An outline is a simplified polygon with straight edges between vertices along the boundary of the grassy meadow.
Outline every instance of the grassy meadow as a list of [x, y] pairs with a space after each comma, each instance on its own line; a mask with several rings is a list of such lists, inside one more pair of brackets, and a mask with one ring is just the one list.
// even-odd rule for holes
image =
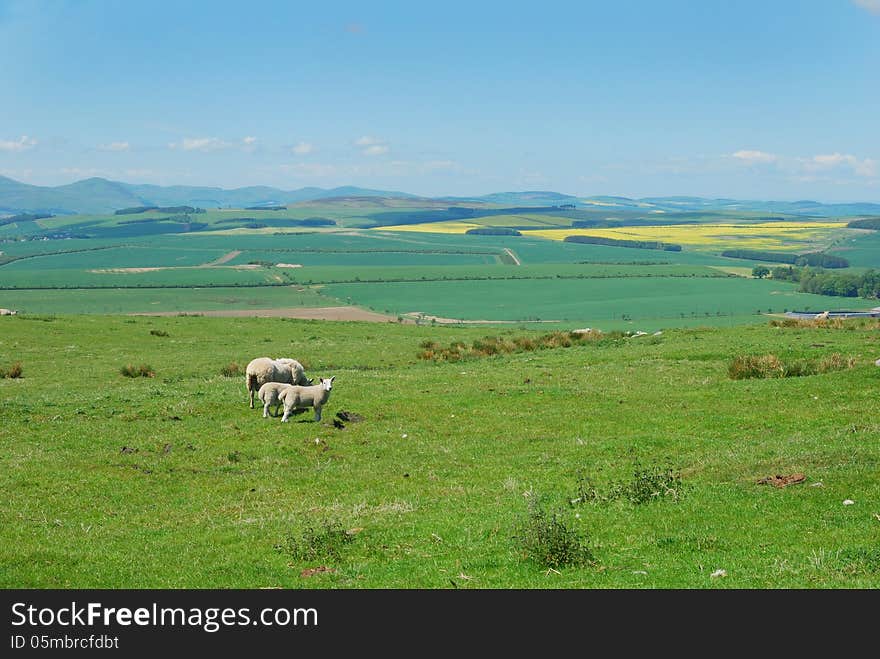
[[[876, 416], [880, 376], [880, 327], [875, 320], [775, 328], [767, 322], [739, 327], [674, 329], [638, 338], [610, 333], [579, 345], [439, 362], [418, 358], [427, 344], [480, 343], [488, 335], [513, 340], [538, 339], [546, 330], [471, 328], [247, 318], [22, 315], [0, 318], [0, 370], [21, 363], [21, 377], [0, 378], [0, 479], [5, 495], [0, 509], [0, 583], [3, 587], [192, 588], [880, 588], [880, 428]], [[224, 376], [258, 355], [298, 357], [312, 376], [337, 377], [321, 423], [306, 413], [285, 424], [248, 408], [243, 375]], [[736, 356], [770, 354], [790, 363], [842, 355], [853, 367], [804, 377], [732, 380], [727, 371]], [[805, 479], [782, 489], [757, 482], [767, 476], [799, 474]], [[144, 366], [153, 377], [124, 377], [125, 365]], [[343, 410], [363, 418], [334, 425]]]

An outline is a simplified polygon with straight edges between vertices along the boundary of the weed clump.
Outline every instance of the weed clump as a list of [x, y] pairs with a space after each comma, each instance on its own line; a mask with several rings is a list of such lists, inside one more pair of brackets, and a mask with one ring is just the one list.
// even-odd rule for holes
[[818, 359], [799, 359], [785, 362], [774, 354], [760, 355], [737, 355], [728, 366], [728, 374], [730, 378], [735, 380], [755, 378], [775, 378], [807, 376], [854, 368], [857, 360], [851, 356], [843, 356], [837, 352]]
[[535, 500], [531, 500], [527, 514], [517, 527], [515, 538], [524, 557], [534, 561], [547, 568], [590, 565], [596, 561], [587, 538], [567, 526], [560, 512], [548, 512]]
[[573, 332], [556, 331], [536, 337], [515, 337], [511, 339], [494, 336], [489, 336], [473, 341], [470, 346], [461, 341], [452, 342], [446, 349], [431, 341], [425, 341], [420, 344], [421, 352], [417, 355], [421, 359], [439, 361], [456, 362], [465, 359], [477, 358], [512, 353], [528, 352], [545, 349], [563, 348], [595, 342], [605, 338], [620, 338], [620, 333], [605, 334], [598, 330], [572, 331]]
[[283, 542], [275, 546], [276, 550], [289, 555], [295, 560], [310, 561], [327, 558], [339, 560], [343, 547], [353, 541], [354, 536], [337, 523], [324, 520], [321, 524], [306, 526], [301, 532], [288, 535]]
[[128, 364], [121, 367], [120, 372], [123, 376], [131, 378], [142, 377], [155, 377], [155, 372], [152, 367], [146, 364], [142, 364], [138, 366], [135, 366], [131, 364]]
[[167, 331], [154, 329], [150, 331], [150, 335], [154, 336], [163, 337], [168, 337], [169, 333]]
[[23, 368], [21, 362], [14, 362], [8, 369], [0, 368], [0, 379], [6, 379], [4, 378], [14, 379], [21, 378], [23, 374]]
[[225, 366], [221, 367], [220, 371], [220, 375], [224, 377], [236, 377], [242, 374], [242, 370], [238, 363], [234, 362], [231, 362]]
[[643, 467], [637, 462], [633, 467], [631, 478], [613, 481], [603, 488], [598, 487], [593, 480], [583, 473], [578, 474], [576, 498], [570, 500], [572, 504], [586, 503], [597, 504], [605, 504], [618, 500], [625, 500], [635, 505], [639, 505], [665, 499], [677, 500], [685, 494], [686, 487], [682, 480], [680, 471], [668, 465], [664, 466], [654, 465]]

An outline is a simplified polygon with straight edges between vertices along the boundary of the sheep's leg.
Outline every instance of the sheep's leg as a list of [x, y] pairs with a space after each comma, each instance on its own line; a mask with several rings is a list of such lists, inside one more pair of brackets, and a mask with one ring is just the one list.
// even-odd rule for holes
[[319, 422], [321, 419], [321, 407], [316, 405], [315, 410], [315, 422]]
[[284, 409], [284, 413], [281, 420], [283, 422], [288, 422], [289, 412], [290, 414], [290, 409], [289, 407], [285, 405]]
[[254, 393], [255, 393], [253, 389], [249, 389], [250, 403], [250, 409], [254, 409], [255, 405], [254, 404]]
[[270, 403], [268, 402], [264, 404], [263, 413], [263, 418], [267, 418], [269, 417], [268, 410], [269, 406], [270, 408]]

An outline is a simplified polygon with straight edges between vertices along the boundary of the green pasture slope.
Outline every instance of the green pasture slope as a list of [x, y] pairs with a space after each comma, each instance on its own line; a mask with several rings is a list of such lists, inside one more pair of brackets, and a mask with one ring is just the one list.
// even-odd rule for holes
[[[24, 377], [0, 380], [0, 586], [10, 588], [563, 588], [880, 588], [880, 425], [876, 416], [880, 376], [880, 326], [852, 322], [843, 329], [774, 328], [765, 323], [737, 328], [670, 330], [657, 337], [616, 338], [585, 345], [446, 363], [419, 360], [422, 342], [472, 341], [487, 335], [536, 337], [541, 332], [267, 319], [21, 315], [0, 318], [0, 369], [20, 361]], [[308, 375], [337, 377], [320, 424], [308, 412], [285, 425], [248, 408], [243, 376], [223, 377], [220, 368], [261, 355], [292, 356], [306, 362]], [[526, 554], [522, 526], [531, 504], [553, 515], [591, 550], [592, 564], [548, 566]], [[730, 380], [726, 369], [736, 355], [774, 353], [785, 359], [823, 357], [835, 352], [855, 359], [855, 368], [820, 375], [764, 380]], [[577, 500], [586, 482], [608, 494], [662, 468], [681, 476], [676, 495], [658, 493], [640, 504], [621, 498], [592, 503]], [[762, 477], [803, 473], [807, 481], [780, 489], [756, 483]], [[123, 365], [150, 365], [155, 377], [127, 379], [119, 372]], [[363, 418], [336, 429], [331, 420], [344, 409]], [[302, 577], [319, 565], [329, 570]]]

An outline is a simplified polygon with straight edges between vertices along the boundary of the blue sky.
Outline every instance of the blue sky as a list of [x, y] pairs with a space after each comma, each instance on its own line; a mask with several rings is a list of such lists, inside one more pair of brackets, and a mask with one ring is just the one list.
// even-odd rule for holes
[[667, 195], [880, 202], [880, 0], [618, 0], [614, 2], [321, 2], [151, 2], [0, 0], [0, 174], [33, 184], [57, 185], [96, 175], [134, 183], [283, 187], [355, 185], [430, 195], [470, 195], [509, 190], [552, 190], [579, 195], [609, 194], [635, 197]]

